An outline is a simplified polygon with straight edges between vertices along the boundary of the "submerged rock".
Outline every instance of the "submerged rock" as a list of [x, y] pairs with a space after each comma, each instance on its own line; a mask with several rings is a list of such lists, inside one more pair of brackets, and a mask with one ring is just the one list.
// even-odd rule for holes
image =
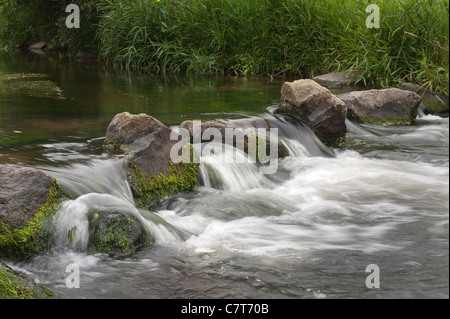
[[103, 207], [94, 212], [89, 218], [90, 236], [88, 250], [90, 251], [117, 254], [128, 253], [133, 252], [139, 248], [147, 245], [152, 242], [152, 236], [146, 231], [136, 215], [129, 211], [124, 210], [123, 208]]
[[414, 92], [393, 88], [390, 89], [358, 91], [343, 94], [338, 97], [347, 104], [348, 114], [348, 118], [355, 121], [383, 125], [395, 125], [410, 124], [412, 120], [416, 117], [421, 100], [420, 96]]
[[317, 135], [324, 143], [329, 145], [334, 143], [345, 135], [346, 131], [346, 126], [345, 121], [347, 113], [347, 109], [345, 103], [335, 96], [326, 88], [312, 80], [307, 79], [303, 79], [292, 82], [285, 82], [281, 89], [281, 99], [277, 112], [292, 115], [299, 117], [308, 123]]
[[49, 235], [49, 220], [55, 213], [63, 197], [63, 192], [56, 180], [52, 178], [46, 173], [33, 168], [20, 168], [4, 165], [0, 165], [0, 178], [1, 182], [0, 195], [0, 257], [19, 257], [42, 251], [47, 248]]
[[198, 164], [192, 163], [191, 159], [171, 161], [171, 150], [178, 141], [170, 139], [172, 130], [156, 119], [146, 114], [132, 115], [127, 112], [116, 114], [109, 126], [105, 142], [106, 147], [116, 152], [121, 152], [126, 154], [128, 161], [127, 176], [138, 207], [148, 207], [155, 201], [169, 195], [192, 189], [198, 182]]
[[147, 220], [143, 218], [139, 210], [127, 199], [109, 194], [93, 193], [88, 193], [77, 198], [77, 199], [64, 202], [54, 219], [54, 232], [52, 238], [52, 244], [56, 247], [67, 247], [80, 252], [94, 253], [125, 254], [134, 252], [138, 249], [152, 243], [152, 236], [148, 227], [149, 225]]
[[49, 79], [49, 75], [37, 73], [12, 73], [8, 74], [0, 74], [0, 80], [2, 83], [1, 90], [9, 94], [16, 94], [42, 98], [61, 99], [65, 99], [63, 92], [56, 82], [54, 82]]

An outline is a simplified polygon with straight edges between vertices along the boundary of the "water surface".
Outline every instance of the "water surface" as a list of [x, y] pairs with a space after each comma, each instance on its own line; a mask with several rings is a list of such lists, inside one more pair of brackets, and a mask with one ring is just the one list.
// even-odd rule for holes
[[[61, 65], [49, 59], [0, 53], [0, 163], [37, 167], [51, 173], [74, 198], [64, 203], [55, 219], [55, 231], [49, 252], [10, 264], [53, 290], [58, 298], [449, 298], [448, 222], [449, 210], [449, 123], [447, 118], [421, 115], [410, 127], [384, 127], [348, 122], [347, 147], [343, 149], [329, 148], [322, 144], [308, 127], [272, 113], [279, 100], [281, 82], [267, 80], [220, 77], [177, 77], [169, 78], [113, 73], [96, 65], [68, 64]], [[166, 199], [153, 211], [136, 209], [124, 173], [122, 160], [105, 154], [102, 147], [107, 126], [115, 114], [124, 111], [149, 114], [172, 126], [189, 119], [256, 117], [279, 129], [279, 135], [292, 154], [281, 160], [276, 174], [261, 175], [255, 163], [223, 164], [218, 154], [203, 156], [200, 168], [202, 181], [195, 190]], [[132, 255], [114, 256], [86, 253], [82, 235], [68, 248], [60, 238], [67, 226], [83, 225], [85, 207], [120, 205], [127, 206], [139, 217], [156, 239], [155, 244]], [[75, 263], [80, 269], [80, 289], [66, 288], [66, 266]], [[380, 269], [380, 289], [366, 288], [366, 266], [375, 263]], [[231, 156], [226, 150], [220, 156]]]

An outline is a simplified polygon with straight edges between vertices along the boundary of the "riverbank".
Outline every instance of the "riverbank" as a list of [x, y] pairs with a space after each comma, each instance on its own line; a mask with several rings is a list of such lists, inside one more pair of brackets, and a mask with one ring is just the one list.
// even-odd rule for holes
[[171, 1], [129, 0], [78, 1], [82, 23], [80, 29], [66, 29], [64, 20], [69, 14], [65, 12], [65, 1], [53, 1], [49, 4], [18, 3], [12, 4], [4, 0], [0, 10], [2, 21], [0, 27], [0, 47], [27, 46], [42, 39], [48, 42], [46, 51], [74, 56], [81, 52], [91, 52], [97, 54], [103, 63], [121, 68], [138, 70], [151, 74], [189, 73], [194, 74], [224, 74], [306, 78], [336, 70], [358, 70], [358, 81], [370, 86], [385, 87], [395, 86], [402, 81], [414, 83], [435, 92], [443, 92], [448, 94], [449, 1], [384, 1], [378, 4], [380, 9], [380, 28], [366, 28], [366, 20], [369, 15], [365, 10], [367, 6], [356, 1], [274, 1], [260, 0], [232, 2], [228, 0]]

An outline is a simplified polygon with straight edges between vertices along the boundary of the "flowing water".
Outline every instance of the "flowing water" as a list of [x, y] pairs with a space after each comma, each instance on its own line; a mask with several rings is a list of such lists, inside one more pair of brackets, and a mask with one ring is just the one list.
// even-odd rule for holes
[[[226, 78], [183, 78], [161, 79], [135, 75], [111, 74], [95, 65], [56, 65], [44, 58], [15, 57], [2, 53], [0, 57], [0, 163], [33, 166], [48, 172], [75, 198], [63, 203], [54, 221], [55, 230], [49, 252], [9, 264], [53, 290], [58, 298], [449, 298], [449, 118], [420, 114], [414, 125], [406, 127], [384, 127], [348, 122], [347, 145], [345, 149], [329, 148], [322, 144], [308, 127], [274, 114], [282, 82]], [[233, 156], [233, 149], [224, 149], [222, 154], [203, 155], [200, 166], [200, 184], [193, 191], [165, 199], [153, 212], [136, 208], [125, 176], [123, 159], [109, 156], [103, 152], [102, 145], [107, 126], [114, 114], [123, 111], [149, 114], [174, 127], [183, 120], [192, 119], [251, 117], [279, 130], [279, 135], [292, 155], [280, 160], [276, 174], [262, 175], [254, 162], [228, 163], [222, 159]], [[125, 207], [156, 239], [156, 243], [133, 254], [122, 256], [87, 253], [87, 211], [98, 206]], [[373, 264], [379, 266], [380, 288], [366, 288], [366, 267]], [[80, 270], [80, 288], [66, 288], [67, 265], [77, 265]], [[75, 225], [79, 230], [71, 245], [67, 248], [65, 233]]]

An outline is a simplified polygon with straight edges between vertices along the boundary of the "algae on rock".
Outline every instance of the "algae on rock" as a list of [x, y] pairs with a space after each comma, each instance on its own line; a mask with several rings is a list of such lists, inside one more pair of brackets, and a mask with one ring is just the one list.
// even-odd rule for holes
[[129, 161], [129, 172], [131, 175], [131, 181], [130, 185], [137, 207], [145, 208], [149, 206], [153, 203], [167, 196], [174, 195], [184, 191], [191, 190], [198, 182], [198, 164], [181, 162], [176, 164], [172, 162], [169, 163], [169, 175], [162, 174], [150, 176], [139, 169], [136, 165]]
[[109, 207], [105, 207], [96, 211], [95, 215], [90, 222], [90, 237], [88, 249], [95, 252], [112, 253], [130, 253], [141, 247], [145, 246], [153, 242], [151, 235], [146, 230], [135, 215], [120, 208]]
[[118, 153], [124, 154], [127, 158], [127, 176], [137, 207], [148, 208], [164, 197], [192, 189], [198, 183], [198, 164], [192, 161], [193, 149], [191, 144], [187, 143], [184, 147], [190, 147], [191, 158], [179, 159], [172, 161], [171, 152], [177, 141], [172, 139], [172, 129], [162, 123], [156, 119], [146, 114], [133, 115], [127, 112], [116, 114], [108, 127], [105, 143], [106, 148]]
[[22, 275], [18, 273], [5, 264], [0, 262], [0, 299], [49, 299], [53, 298], [53, 293], [49, 289], [39, 285], [33, 285]]

